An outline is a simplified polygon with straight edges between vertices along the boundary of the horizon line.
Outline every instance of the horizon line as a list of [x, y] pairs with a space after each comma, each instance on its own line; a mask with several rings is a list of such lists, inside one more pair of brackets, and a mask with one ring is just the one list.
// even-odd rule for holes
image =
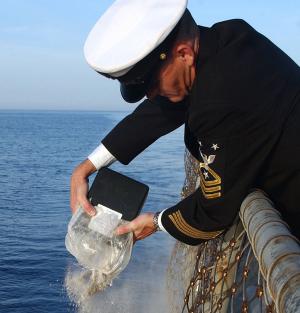
[[130, 112], [133, 110], [116, 110], [98, 109], [32, 109], [28, 109], [24, 108], [20, 109], [15, 108], [11, 109], [4, 109], [0, 108], [0, 112], [9, 112], [26, 111], [45, 112]]

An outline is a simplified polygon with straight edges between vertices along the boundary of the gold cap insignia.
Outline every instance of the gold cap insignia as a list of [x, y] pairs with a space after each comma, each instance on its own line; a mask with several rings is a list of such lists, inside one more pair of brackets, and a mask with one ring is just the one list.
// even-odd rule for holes
[[161, 53], [160, 56], [160, 60], [165, 60], [167, 57], [166, 53]]

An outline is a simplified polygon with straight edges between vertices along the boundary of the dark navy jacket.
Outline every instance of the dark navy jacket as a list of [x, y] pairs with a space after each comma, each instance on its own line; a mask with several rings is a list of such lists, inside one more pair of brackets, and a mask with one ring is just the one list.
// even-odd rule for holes
[[139, 105], [135, 111], [119, 123], [102, 141], [108, 150], [123, 164], [127, 164], [147, 147], [160, 137], [185, 124], [185, 143], [188, 149], [199, 161], [200, 186], [195, 192], [163, 213], [162, 224], [171, 235], [183, 242], [193, 245], [216, 236], [233, 223], [243, 200], [252, 188], [261, 188], [267, 193], [290, 226], [293, 233], [300, 239], [300, 150], [300, 85], [300, 67], [270, 41], [242, 20], [231, 20], [215, 24], [210, 28], [200, 27], [200, 46], [196, 76], [190, 96], [180, 103], [172, 103], [165, 99], [159, 97], [153, 101], [147, 99]]

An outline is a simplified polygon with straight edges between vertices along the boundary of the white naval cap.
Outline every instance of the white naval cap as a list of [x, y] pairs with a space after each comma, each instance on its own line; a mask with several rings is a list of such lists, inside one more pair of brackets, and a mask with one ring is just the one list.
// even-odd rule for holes
[[[132, 98], [131, 91], [133, 86], [128, 86], [128, 77], [125, 75], [139, 63], [143, 63], [144, 59], [143, 69], [149, 67], [150, 63], [154, 63], [154, 58], [145, 58], [151, 55], [167, 42], [172, 32], [185, 12], [187, 5], [187, 0], [116, 0], [106, 11], [100, 18], [90, 32], [84, 46], [84, 55], [89, 65], [98, 72], [110, 78], [118, 79], [121, 83], [121, 92], [124, 99], [129, 102], [135, 102], [141, 99], [145, 95], [145, 91], [141, 84], [137, 89], [138, 91]], [[158, 51], [161, 60], [165, 55]], [[129, 74], [130, 80], [137, 78]], [[137, 77], [141, 75], [134, 73]], [[129, 94], [126, 92], [129, 87]]]

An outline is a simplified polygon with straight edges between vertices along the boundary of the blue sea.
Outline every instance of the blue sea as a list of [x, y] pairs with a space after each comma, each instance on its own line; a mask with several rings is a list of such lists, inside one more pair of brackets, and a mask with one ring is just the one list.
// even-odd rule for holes
[[[129, 265], [105, 292], [98, 294], [92, 303], [78, 303], [69, 297], [65, 283], [69, 268], [77, 262], [66, 250], [64, 242], [68, 223], [71, 215], [69, 205], [69, 181], [73, 168], [80, 162], [99, 144], [101, 140], [128, 112], [70, 112], [38, 111], [0, 111], [0, 294], [0, 313], [76, 312], [101, 313], [118, 313], [151, 312], [155, 309], [158, 313], [165, 312], [163, 300], [164, 274], [174, 241], [165, 233], [160, 232], [135, 245]], [[183, 161], [184, 149], [182, 129], [179, 129], [160, 139], [147, 149], [127, 166], [115, 162], [112, 168], [149, 185], [150, 192], [143, 211], [161, 210], [178, 202], [180, 198], [180, 191], [184, 178], [184, 166]]]

